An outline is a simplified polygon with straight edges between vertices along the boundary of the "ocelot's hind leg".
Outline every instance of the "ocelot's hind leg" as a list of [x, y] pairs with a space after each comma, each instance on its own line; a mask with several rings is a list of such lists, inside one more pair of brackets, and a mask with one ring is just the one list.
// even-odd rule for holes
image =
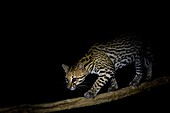
[[144, 64], [146, 68], [146, 73], [147, 71], [146, 75], [147, 73], [146, 77], [146, 80], [150, 80], [152, 76], [152, 62], [148, 60], [150, 59], [145, 58], [144, 60]]
[[111, 85], [108, 89], [108, 91], [112, 91], [118, 89], [118, 85], [116, 80], [115, 77], [112, 77], [110, 83], [111, 81]]
[[138, 56], [137, 55], [135, 62], [135, 66], [136, 74], [134, 78], [129, 84], [130, 85], [135, 86], [133, 87], [137, 87], [139, 84], [142, 77], [143, 72], [142, 65], [142, 59]]

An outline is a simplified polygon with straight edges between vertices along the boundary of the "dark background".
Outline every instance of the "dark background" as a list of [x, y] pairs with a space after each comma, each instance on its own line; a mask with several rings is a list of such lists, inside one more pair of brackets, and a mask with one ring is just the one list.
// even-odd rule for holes
[[[166, 27], [166, 22], [162, 19], [157, 19], [159, 13], [162, 18], [165, 18], [161, 13], [151, 12], [144, 13], [140, 11], [136, 13], [127, 12], [123, 13], [111, 13], [91, 12], [91, 14], [87, 16], [86, 12], [80, 12], [74, 13], [68, 10], [64, 12], [57, 10], [56, 12], [51, 10], [41, 10], [31, 11], [27, 10], [21, 11], [23, 9], [21, 8], [17, 10], [10, 10], [7, 17], [4, 18], [3, 38], [1, 38], [1, 63], [0, 88], [0, 106], [2, 107], [23, 104], [29, 103], [33, 104], [38, 103], [52, 102], [70, 98], [74, 98], [82, 96], [88, 88], [74, 91], [69, 91], [65, 88], [64, 79], [65, 74], [61, 66], [64, 63], [72, 66], [76, 61], [80, 59], [94, 43], [99, 42], [106, 41], [119, 35], [126, 33], [135, 33], [143, 38], [151, 41], [153, 46], [153, 50], [155, 57], [153, 74], [153, 78], [161, 76], [167, 76], [169, 73], [168, 69], [169, 59], [169, 42], [168, 44], [169, 33]], [[165, 103], [169, 101], [169, 86], [164, 86], [149, 92], [143, 93], [114, 102], [92, 107], [77, 109], [72, 111], [93, 111], [110, 109], [115, 109], [115, 111], [129, 111], [134, 110], [133, 107], [142, 108], [144, 112], [147, 109], [167, 109]], [[119, 73], [120, 75], [131, 72], [131, 66], [130, 71], [126, 69]], [[125, 79], [129, 79], [127, 75]], [[155, 107], [151, 107], [152, 104]], [[94, 78], [89, 78], [89, 80]], [[125, 83], [122, 87], [126, 85]]]

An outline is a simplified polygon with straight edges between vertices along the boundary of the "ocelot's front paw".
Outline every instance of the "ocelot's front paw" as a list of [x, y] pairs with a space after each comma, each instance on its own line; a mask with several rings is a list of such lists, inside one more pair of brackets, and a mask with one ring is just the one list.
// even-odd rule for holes
[[96, 95], [97, 94], [90, 91], [89, 91], [85, 93], [84, 96], [86, 98], [94, 98]]

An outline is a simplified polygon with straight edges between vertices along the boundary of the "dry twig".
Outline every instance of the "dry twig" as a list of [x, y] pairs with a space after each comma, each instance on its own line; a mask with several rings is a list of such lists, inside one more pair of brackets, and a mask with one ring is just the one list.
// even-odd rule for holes
[[116, 91], [109, 92], [97, 95], [97, 97], [89, 99], [82, 97], [80, 97], [72, 99], [68, 99], [56, 102], [39, 104], [31, 105], [23, 105], [10, 107], [6, 108], [2, 108], [0, 109], [0, 113], [14, 113], [12, 112], [21, 113], [47, 113], [64, 110], [68, 109], [77, 108], [88, 106], [96, 105], [99, 104], [113, 101], [129, 96], [145, 91], [147, 91], [153, 88], [155, 88], [162, 85], [170, 83], [170, 77], [159, 77], [161, 78], [157, 78], [152, 81], [148, 82], [141, 83], [137, 88], [134, 88], [131, 86], [120, 89]]

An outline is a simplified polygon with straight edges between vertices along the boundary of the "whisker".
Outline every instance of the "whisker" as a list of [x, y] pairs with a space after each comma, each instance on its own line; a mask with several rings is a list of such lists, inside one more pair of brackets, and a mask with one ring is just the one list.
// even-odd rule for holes
[[78, 90], [83, 90], [82, 87], [77, 87]]
[[81, 90], [88, 88], [88, 86], [83, 84], [80, 84], [80, 86], [79, 84], [77, 88]]
[[87, 85], [81, 84], [82, 85], [78, 85], [78, 87], [89, 87]]

